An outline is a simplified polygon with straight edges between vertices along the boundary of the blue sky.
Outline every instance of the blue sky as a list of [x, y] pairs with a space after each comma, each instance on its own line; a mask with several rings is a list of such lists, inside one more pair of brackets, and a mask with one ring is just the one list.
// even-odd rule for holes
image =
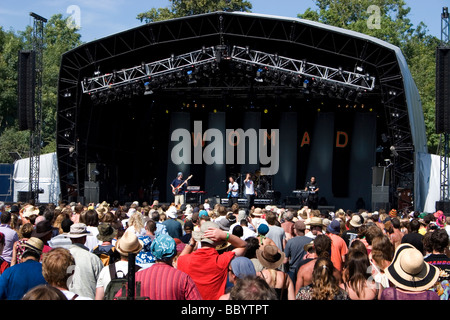
[[[82, 40], [86, 42], [101, 38], [142, 24], [136, 18], [137, 14], [148, 10], [153, 7], [165, 7], [169, 5], [168, 0], [82, 0], [20, 0], [12, 1], [1, 0], [0, 11], [0, 25], [6, 30], [12, 29], [17, 31], [24, 30], [26, 26], [33, 24], [28, 12], [34, 12], [49, 19], [53, 14], [60, 13], [67, 17], [74, 12], [73, 8], [79, 9], [80, 32], [82, 36]], [[440, 38], [441, 28], [440, 14], [443, 6], [449, 6], [450, 0], [406, 0], [407, 5], [411, 7], [410, 18], [415, 25], [422, 20], [427, 26], [430, 34]], [[314, 2], [310, 0], [251, 0], [253, 7], [252, 12], [290, 17], [296, 17], [298, 13], [302, 13], [309, 7], [314, 7]]]

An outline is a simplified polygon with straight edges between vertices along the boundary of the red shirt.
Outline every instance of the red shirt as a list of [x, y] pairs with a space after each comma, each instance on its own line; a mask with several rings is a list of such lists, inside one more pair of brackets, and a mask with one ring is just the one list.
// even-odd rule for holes
[[342, 271], [343, 261], [343, 255], [344, 257], [346, 253], [347, 255], [348, 250], [347, 246], [343, 238], [338, 235], [333, 234], [329, 233], [331, 234], [327, 234], [331, 239], [332, 240], [331, 247], [331, 256], [330, 258], [334, 266], [337, 270]]
[[177, 266], [178, 269], [187, 273], [194, 280], [201, 295], [204, 300], [217, 300], [225, 293], [225, 289], [228, 272], [228, 268], [230, 261], [234, 258], [235, 254], [233, 251], [230, 251], [219, 254], [215, 248], [208, 248], [200, 248], [193, 253], [178, 257]]
[[[140, 296], [147, 297], [151, 300], [201, 300], [200, 294], [194, 282], [187, 274], [176, 269], [171, 266], [164, 263], [155, 263], [154, 265], [138, 272], [135, 275], [135, 281], [141, 281], [141, 289]], [[116, 296], [121, 296], [121, 291], [120, 289]]]

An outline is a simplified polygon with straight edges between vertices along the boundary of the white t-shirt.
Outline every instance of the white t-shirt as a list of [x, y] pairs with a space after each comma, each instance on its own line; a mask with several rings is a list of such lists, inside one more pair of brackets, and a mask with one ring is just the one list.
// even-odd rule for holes
[[[96, 288], [103, 287], [105, 291], [107, 287], [107, 286], [111, 280], [109, 265], [104, 267], [101, 271], [97, 280], [97, 283]], [[116, 273], [119, 277], [122, 277], [122, 273], [123, 271], [123, 276], [126, 276], [128, 272], [128, 261], [119, 261], [115, 263]]]
[[254, 188], [254, 184], [252, 180], [248, 180], [247, 182], [244, 182], [245, 186], [245, 194], [248, 195], [254, 195], [255, 193]]
[[231, 189], [231, 196], [234, 197], [238, 197], [238, 193], [239, 187], [237, 183], [238, 182], [233, 182], [235, 183], [229, 183], [229, 189]]
[[98, 228], [93, 226], [87, 226], [86, 228], [90, 233], [91, 234], [86, 237], [86, 241], [85, 246], [90, 250], [88, 251], [92, 252], [94, 248], [102, 243], [102, 241], [98, 240], [97, 236], [99, 233]]

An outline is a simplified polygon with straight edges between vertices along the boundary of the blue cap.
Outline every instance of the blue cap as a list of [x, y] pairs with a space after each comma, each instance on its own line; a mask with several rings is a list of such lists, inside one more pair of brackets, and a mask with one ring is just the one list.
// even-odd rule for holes
[[208, 212], [205, 210], [200, 210], [199, 213], [199, 218], [203, 216], [208, 216]]
[[264, 235], [268, 233], [269, 229], [268, 225], [264, 223], [261, 223], [258, 227], [258, 233], [262, 235]]
[[176, 243], [174, 239], [170, 236], [165, 234], [161, 234], [152, 241], [150, 249], [153, 256], [158, 260], [162, 260], [166, 258], [170, 258], [176, 255], [177, 252], [176, 247]]
[[251, 275], [256, 275], [256, 270], [255, 270], [253, 262], [249, 259], [248, 258], [239, 256], [240, 257], [236, 257], [231, 260], [231, 267], [232, 271], [236, 277], [241, 278]]

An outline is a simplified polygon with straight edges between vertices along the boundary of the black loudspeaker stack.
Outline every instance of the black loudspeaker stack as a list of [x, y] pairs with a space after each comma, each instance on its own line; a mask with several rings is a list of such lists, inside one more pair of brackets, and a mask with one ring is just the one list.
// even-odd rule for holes
[[35, 51], [19, 51], [18, 62], [18, 112], [19, 130], [34, 130], [35, 116], [35, 87], [36, 83], [35, 62]]

